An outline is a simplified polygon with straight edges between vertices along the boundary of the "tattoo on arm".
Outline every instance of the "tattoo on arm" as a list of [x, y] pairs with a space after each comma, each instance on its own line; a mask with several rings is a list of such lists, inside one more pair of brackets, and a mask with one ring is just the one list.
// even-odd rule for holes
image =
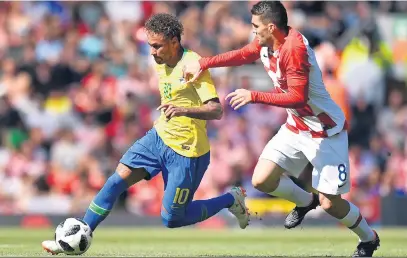
[[218, 98], [214, 98], [207, 101], [202, 106], [198, 107], [189, 108], [188, 107], [186, 116], [192, 118], [204, 120], [220, 120], [223, 114], [223, 109]]

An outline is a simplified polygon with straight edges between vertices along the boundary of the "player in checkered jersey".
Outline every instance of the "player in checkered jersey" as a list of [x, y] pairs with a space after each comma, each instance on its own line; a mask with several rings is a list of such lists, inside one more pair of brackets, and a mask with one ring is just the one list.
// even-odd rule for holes
[[[328, 213], [337, 219], [359, 236], [360, 241], [353, 257], [370, 257], [379, 246], [380, 240], [376, 232], [372, 230], [355, 205], [340, 197], [350, 191], [347, 125], [344, 114], [326, 91], [314, 53], [305, 37], [297, 31], [287, 25], [288, 21], [285, 7], [278, 1], [260, 1], [252, 7], [252, 23], [256, 37], [252, 42], [241, 49], [206, 58], [187, 64], [184, 68], [184, 76], [191, 81], [196, 80], [202, 71], [214, 67], [237, 66], [254, 62], [260, 58], [275, 87], [271, 92], [260, 92], [238, 89], [226, 96], [234, 110], [250, 103], [259, 103], [286, 108], [288, 115], [287, 121], [265, 147], [257, 163], [252, 180], [254, 187], [263, 192], [286, 199], [296, 204], [296, 208], [286, 217], [285, 228], [294, 228], [300, 224], [308, 212], [320, 205]], [[318, 195], [309, 193], [297, 186], [285, 173], [298, 177], [308, 163], [312, 163], [312, 185], [319, 193]]]

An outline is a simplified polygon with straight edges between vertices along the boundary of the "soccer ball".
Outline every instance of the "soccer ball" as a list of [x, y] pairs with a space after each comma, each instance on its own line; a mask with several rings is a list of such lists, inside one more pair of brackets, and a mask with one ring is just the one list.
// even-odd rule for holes
[[63, 250], [65, 254], [70, 255], [80, 255], [87, 251], [91, 244], [93, 235], [91, 230], [88, 224], [81, 219], [77, 218], [68, 218], [57, 226], [55, 233], [55, 240], [58, 246]]

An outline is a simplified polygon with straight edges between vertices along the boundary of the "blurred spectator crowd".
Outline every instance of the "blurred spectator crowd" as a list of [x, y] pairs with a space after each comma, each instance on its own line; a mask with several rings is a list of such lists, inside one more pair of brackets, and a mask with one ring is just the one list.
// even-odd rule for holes
[[[152, 13], [165, 12], [176, 14], [184, 24], [183, 44], [204, 56], [212, 55], [241, 47], [252, 39], [250, 7], [254, 2], [147, 2], [80, 2], [32, 1], [28, 2], [0, 2], [0, 142], [0, 214], [15, 214], [37, 212], [60, 214], [84, 211], [107, 177], [113, 173], [121, 156], [127, 148], [150, 128], [159, 114], [155, 110], [160, 101], [155, 74], [151, 67], [152, 62], [142, 24]], [[314, 48], [329, 92], [345, 113], [351, 127], [349, 131], [352, 191], [347, 197], [362, 206], [363, 213], [373, 221], [377, 219], [381, 196], [407, 193], [407, 108], [406, 104], [407, 50], [407, 19], [392, 18], [392, 26], [388, 19], [407, 12], [407, 2], [338, 2], [302, 1], [285, 3], [289, 14], [289, 24], [298, 29], [307, 37]], [[250, 105], [237, 112], [224, 103], [225, 114], [222, 120], [209, 123], [208, 130], [211, 140], [211, 164], [195, 198], [206, 198], [225, 191], [231, 184], [242, 184], [248, 188], [251, 198], [266, 197], [250, 187], [250, 179], [255, 163], [264, 146], [286, 120], [286, 113], [284, 109], [259, 105]], [[122, 196], [122, 203], [127, 210], [135, 213], [153, 215], [159, 214], [163, 189], [162, 179], [158, 177], [151, 181], [139, 183]], [[242, 75], [233, 68], [213, 69], [212, 74], [222, 101], [225, 95], [236, 88], [260, 89], [256, 82], [261, 78], [271, 88], [271, 83], [261, 65], [257, 63], [249, 67], [255, 67], [259, 77]], [[392, 27], [385, 31], [380, 27], [380, 23]], [[364, 205], [367, 201], [378, 205]]]

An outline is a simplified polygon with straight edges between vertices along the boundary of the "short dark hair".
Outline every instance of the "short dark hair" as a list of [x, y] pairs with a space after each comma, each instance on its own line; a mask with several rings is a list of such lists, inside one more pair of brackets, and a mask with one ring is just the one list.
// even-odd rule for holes
[[181, 36], [183, 32], [183, 26], [179, 20], [174, 16], [170, 14], [162, 13], [158, 13], [160, 14], [155, 14], [148, 19], [145, 24], [145, 28], [146, 30], [157, 34], [161, 34], [167, 39], [172, 39], [173, 37], [177, 37], [180, 42], [181, 40]]
[[282, 3], [279, 1], [260, 1], [253, 6], [251, 10], [252, 15], [260, 16], [261, 20], [263, 23], [270, 22], [274, 23], [278, 28], [282, 29], [286, 29], [288, 25], [288, 19], [286, 10]]

